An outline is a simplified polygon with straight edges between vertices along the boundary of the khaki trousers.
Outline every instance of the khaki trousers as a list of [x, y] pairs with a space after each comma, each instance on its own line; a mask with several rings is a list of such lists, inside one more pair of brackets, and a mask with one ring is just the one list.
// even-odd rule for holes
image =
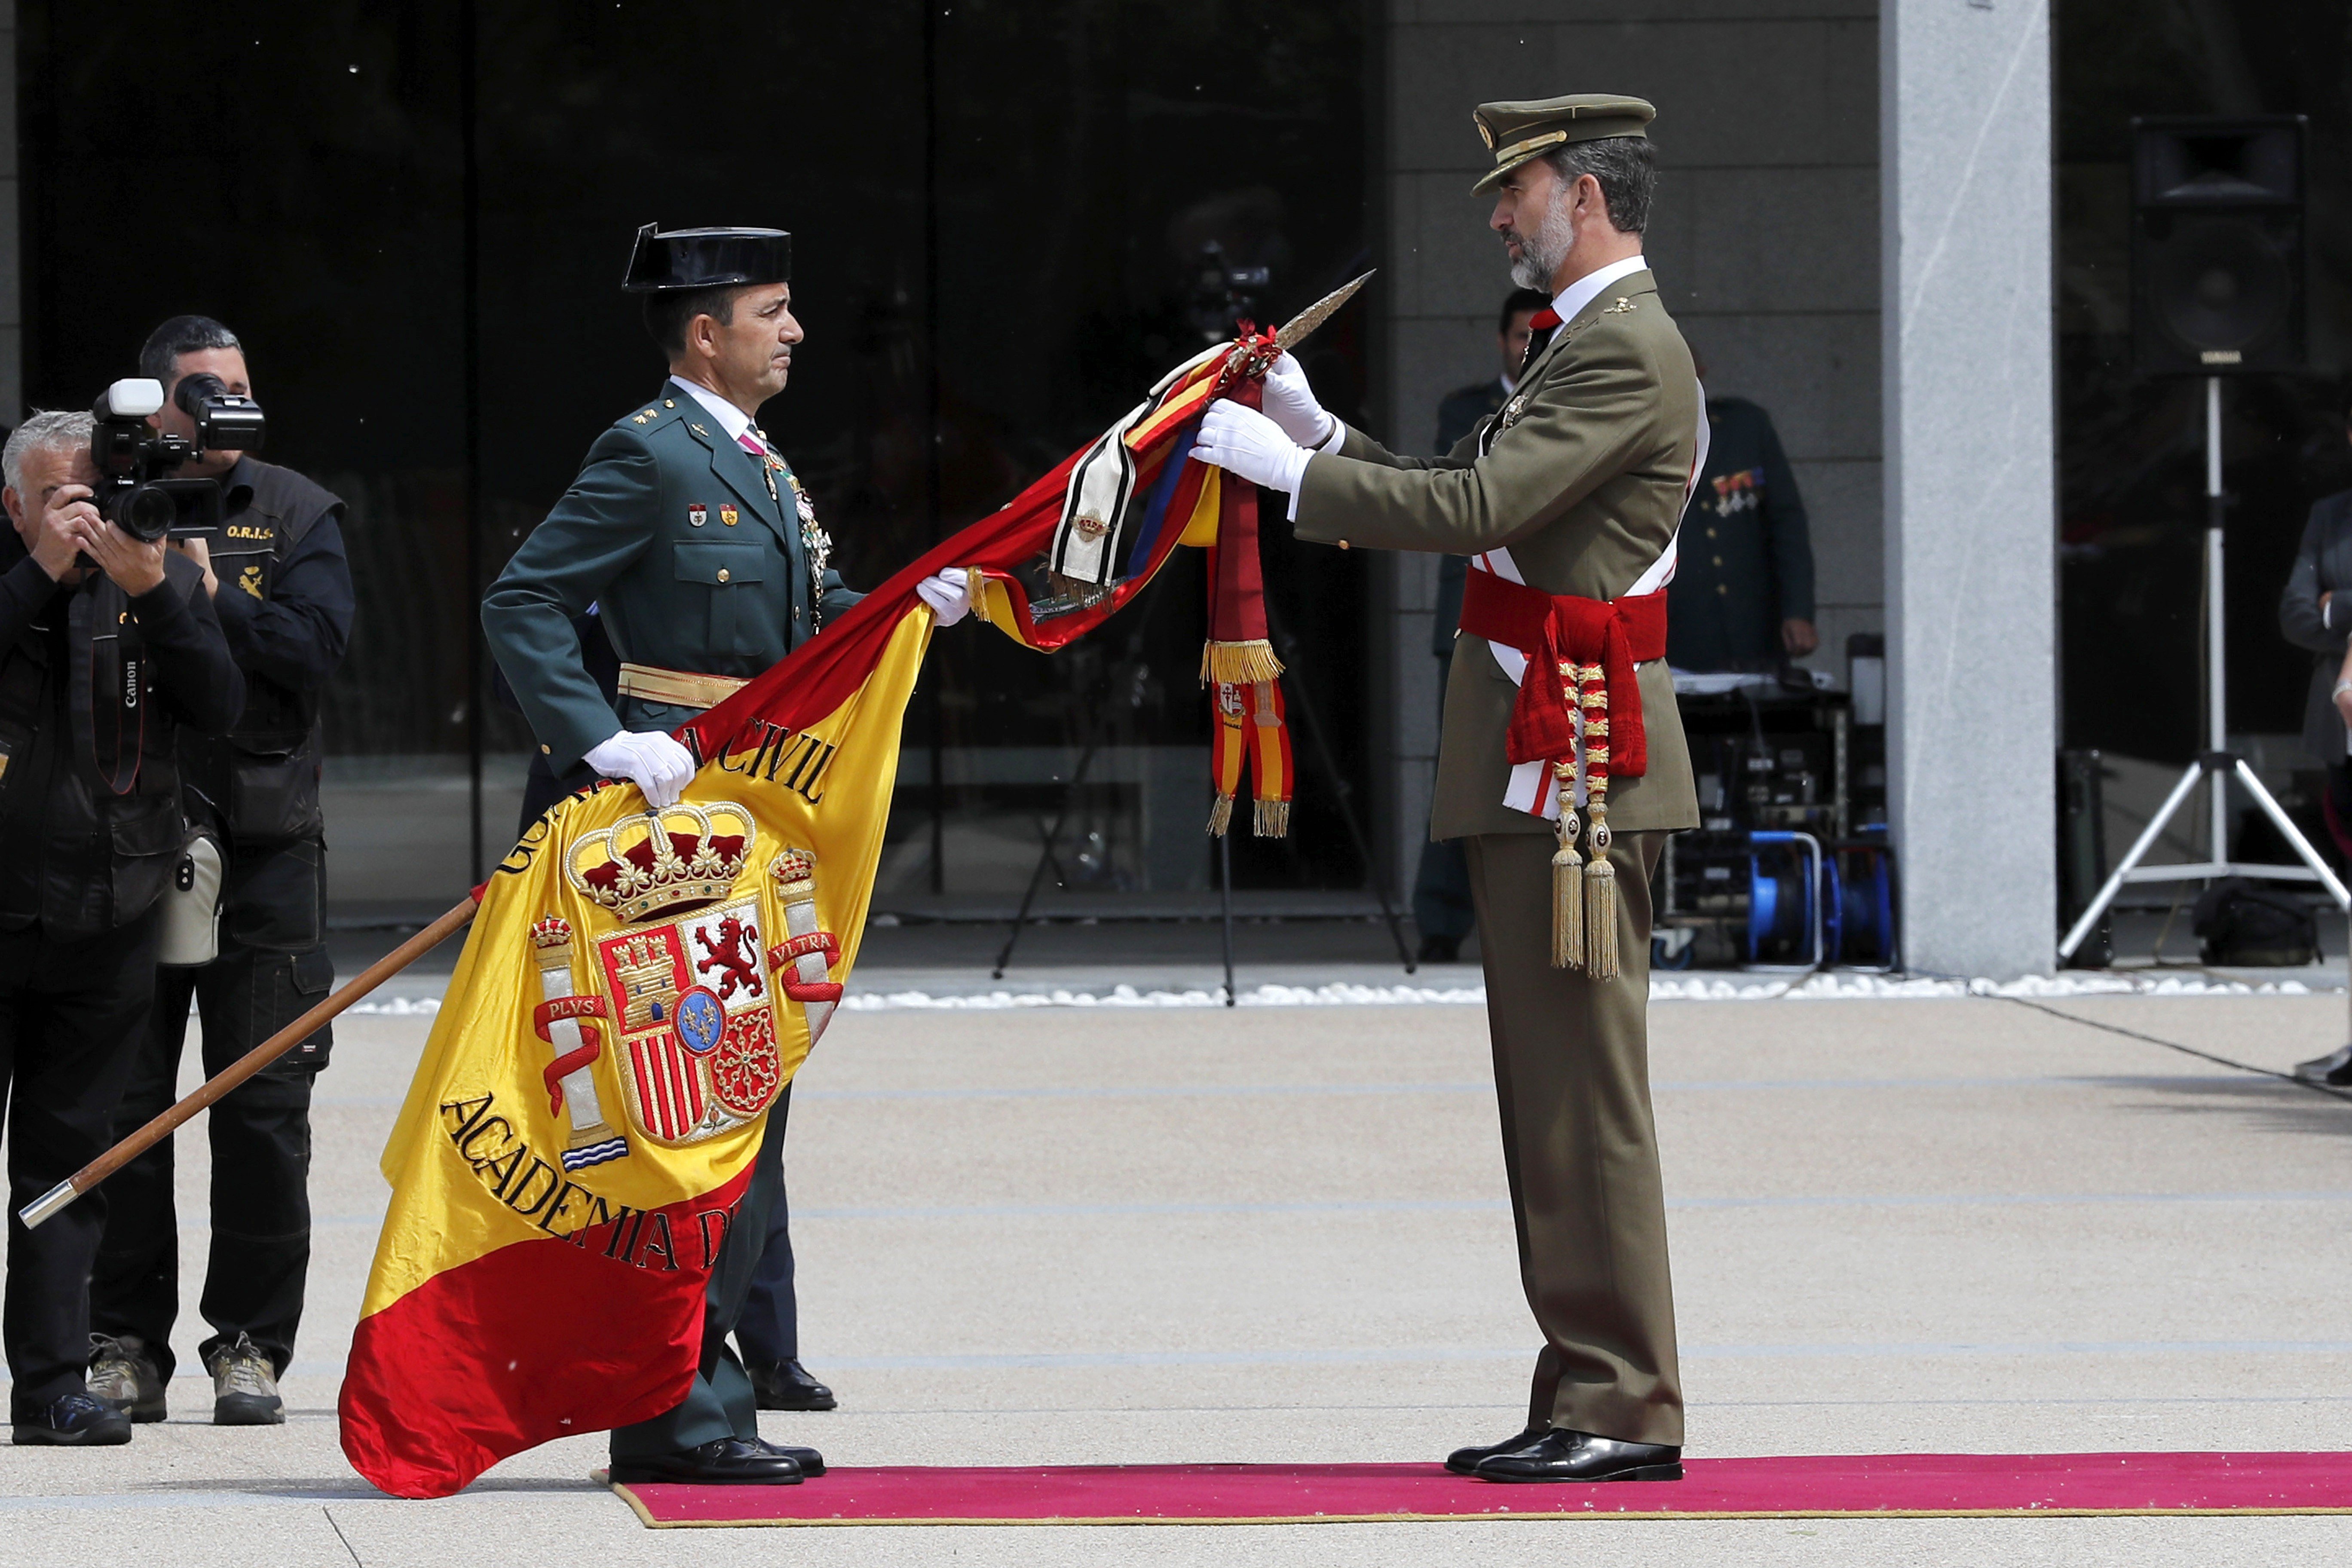
[[1618, 833], [1610, 857], [1617, 870], [1621, 975], [1605, 983], [1549, 965], [1552, 837], [1535, 834], [1476, 836], [1465, 840], [1483, 955], [1502, 1137], [1526, 1295], [1545, 1341], [1533, 1373], [1529, 1422], [1636, 1442], [1681, 1445], [1684, 1432], [1663, 1193], [1648, 1080], [1646, 1030], [1652, 873], [1664, 848], [1664, 832]]

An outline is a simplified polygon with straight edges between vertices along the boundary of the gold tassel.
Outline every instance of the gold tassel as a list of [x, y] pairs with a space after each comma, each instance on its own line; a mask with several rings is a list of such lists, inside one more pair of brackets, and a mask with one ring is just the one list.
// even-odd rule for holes
[[1621, 964], [1618, 939], [1616, 871], [1608, 856], [1612, 837], [1607, 821], [1605, 798], [1597, 793], [1588, 801], [1591, 820], [1589, 839], [1591, 858], [1584, 871], [1585, 931], [1588, 945], [1586, 970], [1594, 981], [1612, 981], [1619, 975]]
[[1553, 899], [1550, 965], [1555, 968], [1572, 970], [1581, 968], [1584, 955], [1582, 861], [1575, 847], [1580, 825], [1572, 804], [1572, 771], [1555, 763], [1555, 776], [1561, 808], [1556, 853], [1552, 858]]
[[1291, 802], [1285, 800], [1272, 800], [1258, 798], [1255, 803], [1255, 835], [1260, 837], [1281, 837], [1286, 836], [1289, 820]]
[[1283, 673], [1285, 668], [1265, 638], [1234, 642], [1211, 641], [1204, 644], [1201, 679], [1203, 684], [1252, 684], [1275, 680]]
[[1230, 795], [1220, 794], [1213, 804], [1208, 823], [1208, 831], [1212, 836], [1223, 837], [1229, 829], [1234, 798]]

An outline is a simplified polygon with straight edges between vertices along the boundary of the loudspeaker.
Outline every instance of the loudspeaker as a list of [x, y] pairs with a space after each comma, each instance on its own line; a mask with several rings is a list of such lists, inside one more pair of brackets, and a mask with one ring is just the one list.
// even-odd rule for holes
[[2135, 370], [2143, 374], [2212, 374], [2298, 370], [2305, 364], [2304, 152], [2305, 121], [2301, 116], [2221, 117], [2184, 116], [2134, 119], [2133, 347]]

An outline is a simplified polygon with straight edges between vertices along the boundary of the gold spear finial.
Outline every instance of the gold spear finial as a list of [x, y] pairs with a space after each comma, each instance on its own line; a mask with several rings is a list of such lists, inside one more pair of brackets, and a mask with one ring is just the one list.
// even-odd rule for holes
[[1280, 329], [1276, 335], [1277, 347], [1285, 352], [1294, 349], [1319, 327], [1357, 292], [1377, 269], [1369, 271], [1317, 301], [1300, 312]]

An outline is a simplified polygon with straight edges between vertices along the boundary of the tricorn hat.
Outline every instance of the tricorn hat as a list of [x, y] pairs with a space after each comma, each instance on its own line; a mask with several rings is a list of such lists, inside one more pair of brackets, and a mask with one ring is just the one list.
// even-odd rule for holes
[[1565, 143], [1613, 137], [1643, 137], [1655, 108], [1644, 100], [1614, 94], [1575, 94], [1542, 100], [1489, 102], [1474, 110], [1474, 120], [1495, 160], [1495, 166], [1474, 187], [1474, 195], [1491, 190], [1515, 167]]
[[791, 255], [790, 234], [777, 229], [738, 227], [697, 227], [660, 232], [656, 224], [648, 223], [638, 230], [623, 287], [625, 292], [648, 292], [734, 285], [755, 285], [789, 281]]

